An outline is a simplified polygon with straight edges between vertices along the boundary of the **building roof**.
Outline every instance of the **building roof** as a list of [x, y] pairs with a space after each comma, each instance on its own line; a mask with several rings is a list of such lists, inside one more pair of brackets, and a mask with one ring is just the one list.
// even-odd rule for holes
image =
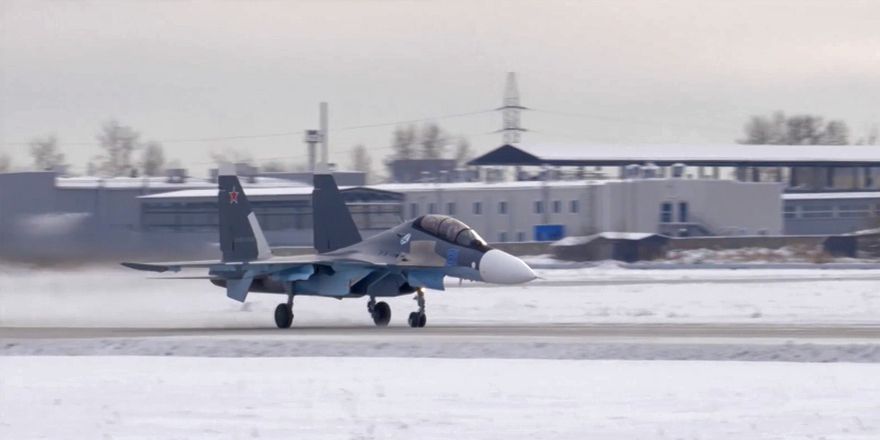
[[[583, 188], [624, 181], [620, 179], [604, 179], [596, 180], [527, 181], [509, 181], [488, 183], [480, 181], [474, 182], [430, 183], [392, 183], [363, 186], [341, 186], [340, 191], [345, 192], [361, 190], [394, 194], [443, 191], [448, 192], [497, 190], [513, 189], [566, 188]], [[310, 195], [313, 189], [312, 185], [286, 186], [277, 186], [267, 187], [243, 184], [248, 197], [279, 196], [301, 196]], [[216, 197], [217, 189], [213, 187], [205, 189], [187, 189], [140, 196], [141, 199], [162, 199]], [[740, 182], [723, 180], [707, 179], [659, 178], [639, 178], [626, 180], [631, 182], [646, 181], [707, 182], [719, 182], [752, 185], [776, 185], [776, 183], [757, 182]]]
[[849, 199], [880, 199], [880, 192], [874, 191], [863, 191], [859, 192], [833, 192], [811, 193], [787, 193], [783, 194], [783, 200], [826, 200]]
[[470, 161], [469, 165], [572, 166], [619, 166], [652, 163], [659, 165], [669, 165], [680, 163], [696, 166], [842, 166], [880, 166], [880, 146], [836, 145], [831, 146], [817, 145], [661, 145], [654, 144], [638, 145], [566, 145], [554, 144], [518, 145], [504, 145]]
[[[211, 180], [195, 178], [188, 178], [182, 182], [168, 182], [168, 177], [112, 177], [108, 178], [91, 176], [82, 176], [78, 177], [56, 177], [56, 188], [69, 189], [87, 189], [92, 188], [125, 189], [147, 188], [172, 190], [177, 189], [216, 188], [217, 184]], [[255, 182], [249, 185], [269, 186], [276, 187], [306, 185], [291, 180], [269, 177], [256, 177]], [[247, 188], [249, 184], [245, 181], [243, 185]]]
[[[479, 182], [435, 183], [396, 183], [382, 184], [359, 187], [345, 186], [339, 188], [344, 192], [359, 189], [396, 193], [427, 192], [442, 191], [476, 191], [490, 189], [502, 190], [507, 189], [532, 188], [551, 187], [549, 188], [583, 187], [593, 185], [601, 185], [615, 180], [576, 180], [572, 181], [522, 181], [489, 183]], [[313, 189], [311, 185], [264, 187], [244, 185], [248, 197], [275, 196], [297, 196], [310, 195]], [[141, 196], [138, 198], [147, 199], [187, 198], [214, 197], [218, 194], [215, 186], [207, 189], [188, 189]]]

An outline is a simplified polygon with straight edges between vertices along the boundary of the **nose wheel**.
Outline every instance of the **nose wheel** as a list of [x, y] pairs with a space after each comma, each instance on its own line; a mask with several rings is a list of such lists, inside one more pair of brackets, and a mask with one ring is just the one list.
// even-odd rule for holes
[[389, 324], [391, 317], [391, 311], [390, 306], [384, 302], [375, 303], [375, 298], [371, 297], [367, 305], [368, 310], [376, 326], [380, 327], [384, 327]]
[[425, 305], [424, 294], [422, 290], [419, 290], [414, 298], [417, 302], [419, 307], [418, 311], [410, 313], [408, 319], [408, 323], [410, 327], [415, 328], [422, 328], [426, 326], [427, 320], [425, 309]]

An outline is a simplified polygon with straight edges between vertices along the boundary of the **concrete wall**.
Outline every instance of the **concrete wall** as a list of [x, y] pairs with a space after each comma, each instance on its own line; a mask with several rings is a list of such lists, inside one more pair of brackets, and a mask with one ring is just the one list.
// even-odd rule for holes
[[782, 234], [781, 197], [782, 185], [774, 183], [759, 183], [713, 180], [665, 179], [642, 179], [607, 183], [597, 189], [598, 194], [594, 206], [601, 212], [597, 217], [597, 228], [601, 231], [630, 232], [659, 232], [660, 206], [663, 202], [671, 202], [674, 206], [673, 212], [676, 217], [678, 202], [687, 202], [689, 207], [689, 220], [703, 225], [714, 234]]

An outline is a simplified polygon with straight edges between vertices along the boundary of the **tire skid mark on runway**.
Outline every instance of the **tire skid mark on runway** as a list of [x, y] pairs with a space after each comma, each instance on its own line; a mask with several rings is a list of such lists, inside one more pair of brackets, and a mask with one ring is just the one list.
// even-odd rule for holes
[[425, 337], [437, 338], [452, 337], [458, 340], [469, 337], [519, 338], [525, 340], [548, 337], [577, 339], [581, 338], [614, 337], [650, 340], [664, 338], [720, 338], [753, 339], [770, 338], [808, 339], [857, 339], [880, 340], [880, 324], [747, 324], [735, 323], [723, 324], [695, 323], [689, 324], [643, 323], [603, 323], [583, 324], [569, 323], [547, 324], [499, 324], [478, 325], [434, 325], [421, 329], [412, 329], [408, 327], [338, 326], [296, 327], [283, 330], [270, 327], [156, 327], [152, 328], [90, 327], [0, 327], [0, 340], [19, 339], [74, 339], [174, 337], [178, 336], [215, 338], [220, 337], [249, 337], [264, 336], [276, 338], [304, 339], [326, 337], [335, 337], [344, 339], [385, 338], [389, 340]]

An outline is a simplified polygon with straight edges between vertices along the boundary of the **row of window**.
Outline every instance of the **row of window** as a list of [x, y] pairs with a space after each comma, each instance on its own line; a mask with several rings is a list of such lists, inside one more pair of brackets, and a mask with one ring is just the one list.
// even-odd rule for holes
[[800, 218], [808, 219], [831, 218], [857, 218], [880, 217], [880, 204], [860, 203], [843, 203], [838, 205], [826, 204], [796, 206], [798, 205], [786, 205], [784, 209], [784, 217], [787, 219]]
[[[457, 215], [457, 203], [448, 201], [445, 205], [445, 210], [442, 214], [453, 216]], [[411, 202], [409, 208], [409, 215], [412, 219], [421, 215], [419, 203]], [[552, 213], [557, 214], [562, 213], [563, 209], [563, 201], [559, 200], [555, 200], [550, 203]], [[571, 200], [567, 202], [568, 213], [575, 214], [580, 211], [578, 200]], [[507, 201], [497, 201], [497, 213], [504, 215], [509, 213], [508, 205]], [[472, 207], [472, 215], [483, 215], [483, 202], [473, 202]], [[534, 201], [533, 209], [535, 214], [543, 214], [545, 209], [543, 201]], [[441, 214], [437, 209], [437, 204], [433, 202], [427, 203], [427, 210], [426, 214]]]
[[[147, 203], [142, 205], [141, 224], [148, 229], [204, 231], [216, 230], [219, 223], [216, 203]], [[304, 230], [313, 229], [313, 218], [311, 206], [307, 203], [297, 202], [261, 202], [252, 203], [253, 209], [263, 230], [267, 231], [292, 229]], [[387, 229], [399, 224], [402, 212], [399, 205], [395, 203], [375, 203], [357, 204], [353, 203], [348, 206], [355, 224], [361, 229]]]

